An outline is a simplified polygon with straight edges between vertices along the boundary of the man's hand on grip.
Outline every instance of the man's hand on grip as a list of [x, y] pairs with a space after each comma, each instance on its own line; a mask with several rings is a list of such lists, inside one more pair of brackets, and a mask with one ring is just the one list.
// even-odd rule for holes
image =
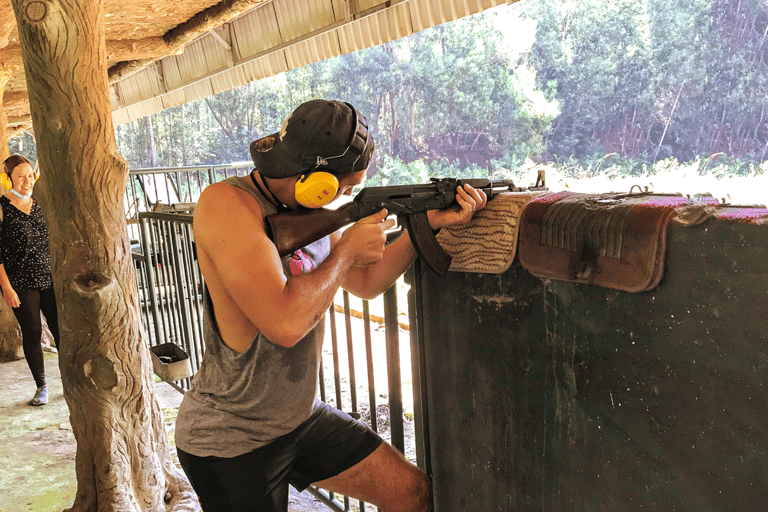
[[354, 266], [364, 266], [376, 263], [383, 257], [386, 240], [386, 231], [394, 227], [396, 223], [394, 219], [387, 219], [387, 210], [383, 209], [376, 213], [361, 219], [344, 231], [339, 242], [340, 249], [348, 252], [352, 258]]
[[431, 210], [427, 212], [431, 228], [436, 229], [465, 224], [469, 223], [476, 212], [485, 208], [487, 201], [487, 196], [482, 190], [478, 190], [467, 184], [462, 187], [457, 188], [456, 200], [457, 204], [453, 207], [442, 210]]

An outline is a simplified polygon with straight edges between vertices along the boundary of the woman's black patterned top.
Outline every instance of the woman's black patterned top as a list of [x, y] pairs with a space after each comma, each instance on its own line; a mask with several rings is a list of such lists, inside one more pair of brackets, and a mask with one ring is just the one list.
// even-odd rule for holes
[[33, 203], [29, 216], [12, 205], [7, 197], [3, 196], [0, 200], [0, 205], [3, 211], [3, 217], [0, 223], [0, 264], [3, 264], [10, 283], [15, 291], [40, 290], [52, 287], [51, 264], [49, 249], [49, 235], [46, 222], [37, 201], [33, 199]]

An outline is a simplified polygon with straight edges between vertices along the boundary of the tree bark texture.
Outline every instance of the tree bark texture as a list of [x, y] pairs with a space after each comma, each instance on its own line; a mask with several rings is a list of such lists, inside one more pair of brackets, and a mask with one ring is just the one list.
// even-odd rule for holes
[[59, 364], [73, 431], [77, 442], [76, 467], [78, 492], [71, 511], [191, 511], [199, 508], [187, 479], [172, 463], [162, 414], [155, 396], [151, 361], [139, 314], [138, 294], [129, 248], [123, 202], [128, 173], [126, 163], [116, 150], [108, 94], [102, 0], [12, 0], [22, 47], [40, 167], [46, 178], [42, 190], [47, 203], [55, 290], [58, 302], [61, 333]]

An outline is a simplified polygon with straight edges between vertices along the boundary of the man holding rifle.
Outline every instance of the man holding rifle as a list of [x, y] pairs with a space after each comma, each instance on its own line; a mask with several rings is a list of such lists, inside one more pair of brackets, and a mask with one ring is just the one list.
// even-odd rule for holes
[[[256, 169], [246, 178], [233, 177], [205, 188], [195, 209], [194, 229], [199, 265], [205, 280], [204, 314], [205, 352], [202, 364], [182, 402], [175, 427], [179, 458], [206, 511], [287, 511], [289, 482], [300, 491], [311, 484], [373, 504], [387, 512], [428, 510], [431, 499], [427, 477], [368, 427], [315, 398], [326, 315], [339, 286], [364, 299], [374, 298], [389, 288], [418, 255], [407, 235], [386, 246], [386, 231], [394, 226], [385, 209], [359, 220], [342, 233], [336, 232], [281, 258], [267, 233], [265, 217], [280, 212], [321, 207], [362, 184], [375, 147], [364, 117], [348, 104], [337, 101], [314, 100], [300, 105], [285, 121], [280, 132], [251, 143], [251, 153]], [[467, 185], [456, 190], [456, 207], [428, 212], [429, 227], [436, 229], [470, 222], [474, 212], [485, 207], [486, 194]]]

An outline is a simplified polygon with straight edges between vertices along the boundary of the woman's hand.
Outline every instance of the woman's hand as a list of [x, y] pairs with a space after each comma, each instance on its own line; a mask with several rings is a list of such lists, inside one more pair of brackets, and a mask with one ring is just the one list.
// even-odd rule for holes
[[466, 184], [462, 187], [457, 187], [456, 192], [456, 200], [459, 205], [443, 210], [431, 210], [427, 212], [430, 225], [432, 229], [436, 229], [469, 223], [476, 212], [483, 209], [487, 203], [487, 196], [482, 190], [478, 190]]
[[18, 308], [20, 305], [20, 301], [17, 293], [11, 288], [8, 289], [4, 289], [3, 292], [4, 299], [7, 305], [12, 308]]

